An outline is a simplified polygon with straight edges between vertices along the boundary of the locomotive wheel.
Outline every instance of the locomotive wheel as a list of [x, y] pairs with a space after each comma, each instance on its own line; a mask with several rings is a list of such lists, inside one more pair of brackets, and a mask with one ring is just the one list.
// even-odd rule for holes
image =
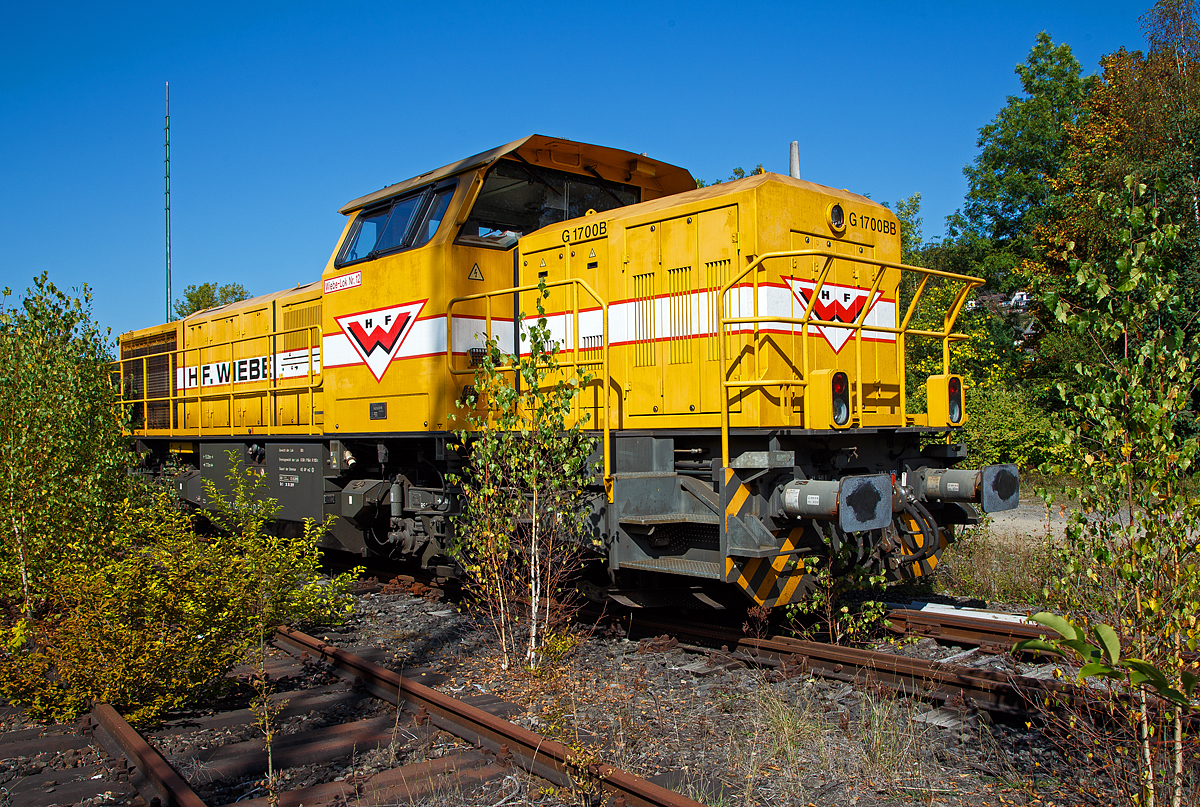
[[[888, 579], [894, 581], [907, 581], [930, 575], [937, 567], [941, 554], [955, 539], [953, 525], [940, 526], [934, 536], [929, 536], [924, 532], [916, 519], [904, 512], [896, 518], [894, 527], [898, 536], [897, 546], [888, 556]], [[930, 540], [937, 540], [937, 548], [927, 557], [917, 561], [911, 561], [906, 559], [923, 552]], [[894, 569], [890, 567], [893, 561], [898, 562]]]

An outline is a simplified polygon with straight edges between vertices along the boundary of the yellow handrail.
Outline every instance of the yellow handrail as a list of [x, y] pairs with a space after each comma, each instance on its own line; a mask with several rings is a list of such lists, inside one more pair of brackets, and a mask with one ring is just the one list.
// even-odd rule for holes
[[[276, 402], [278, 394], [307, 392], [309, 433], [316, 433], [315, 414], [315, 393], [323, 388], [314, 371], [315, 359], [314, 351], [321, 347], [320, 327], [315, 324], [243, 337], [206, 345], [199, 345], [112, 361], [108, 367], [117, 369], [121, 385], [119, 405], [144, 404], [148, 415], [149, 403], [169, 403], [171, 413], [170, 423], [174, 423], [177, 405], [224, 399], [229, 401], [229, 420], [228, 433], [233, 434], [234, 406], [235, 399], [269, 397], [271, 401], [271, 416], [269, 425], [250, 427], [266, 429], [262, 434], [276, 434]], [[229, 387], [227, 391], [204, 393], [204, 387], [198, 385], [196, 393], [178, 394], [175, 377], [179, 370], [217, 362], [236, 362], [234, 347], [240, 343], [271, 339], [294, 333], [308, 333], [308, 346], [296, 347], [295, 351], [307, 351], [307, 384], [281, 386], [279, 377], [261, 380], [272, 382], [268, 387], [236, 391], [232, 381], [218, 386]], [[149, 397], [149, 363], [150, 359], [164, 359], [167, 363], [166, 371], [170, 393], [166, 396]], [[127, 367], [140, 362], [143, 387], [141, 397], [126, 398], [124, 389]], [[192, 436], [194, 431], [169, 425], [164, 431], [183, 436]], [[183, 361], [187, 352], [196, 354], [199, 363], [189, 365]], [[193, 435], [205, 436], [202, 413]], [[130, 429], [133, 434], [149, 432], [148, 417], [141, 429]], [[228, 358], [213, 357], [214, 352], [227, 352]], [[213, 426], [210, 431], [217, 434], [225, 434], [220, 428]], [[273, 353], [271, 358], [273, 368], [277, 359]]]
[[[484, 292], [453, 298], [447, 303], [446, 330], [446, 358], [448, 372], [452, 375], [474, 375], [474, 369], [459, 369], [454, 366], [453, 321], [453, 310], [456, 305], [475, 300], [485, 300], [486, 335], [488, 340], [493, 339], [491, 298], [565, 286], [571, 286], [573, 327], [572, 361], [560, 363], [562, 367], [595, 366], [597, 362], [580, 360], [579, 290], [586, 292], [599, 306], [602, 319], [601, 370], [600, 382], [603, 392], [603, 474], [606, 497], [609, 503], [613, 503], [613, 491], [610, 452], [610, 398], [608, 304], [589, 284], [578, 278], [567, 278], [560, 280]], [[496, 369], [501, 372], [516, 371], [515, 364], [509, 364]], [[519, 344], [514, 344], [514, 355], [519, 355]]]
[[[949, 372], [951, 342], [968, 338], [963, 334], [950, 332], [971, 290], [984, 284], [982, 279], [950, 272], [873, 259], [868, 260], [826, 250], [802, 249], [770, 252], [758, 256], [721, 287], [718, 297], [717, 314], [718, 357], [725, 376], [721, 386], [721, 431], [722, 463], [727, 468], [729, 463], [729, 431], [730, 427], [729, 390], [737, 388], [766, 387], [806, 387], [809, 370], [808, 332], [810, 324], [852, 330], [856, 345], [857, 400], [860, 417], [863, 409], [863, 392], [861, 364], [861, 339], [863, 330], [896, 335], [900, 384], [900, 412], [902, 420], [906, 417], [904, 339], [907, 335], [942, 339], [943, 373]], [[758, 313], [757, 274], [754, 280], [754, 315], [750, 317], [726, 317], [726, 295], [753, 271], [763, 270], [765, 260], [800, 257], [826, 258], [801, 318], [762, 315]], [[727, 326], [743, 324], [758, 325], [767, 321], [801, 326], [801, 342], [803, 379], [754, 379], [747, 381], [731, 381], [732, 366], [727, 362]], [[826, 282], [834, 260], [843, 260], [878, 267], [868, 297], [868, 303], [852, 323], [813, 319], [812, 314], [819, 293]], [[872, 307], [870, 303], [880, 286], [886, 269], [914, 272], [923, 276], [906, 313], [902, 324], [899, 328], [879, 325], [866, 326], [865, 320]], [[943, 318], [944, 330], [932, 331], [907, 328], [930, 277], [952, 280], [964, 283]], [[757, 371], [759, 350], [756, 339], [754, 352]]]

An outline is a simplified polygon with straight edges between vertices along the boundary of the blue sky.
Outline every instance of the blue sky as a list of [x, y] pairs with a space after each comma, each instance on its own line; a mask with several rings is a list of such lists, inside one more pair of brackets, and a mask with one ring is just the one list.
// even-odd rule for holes
[[257, 295], [317, 278], [344, 224], [337, 210], [348, 199], [532, 132], [614, 146], [682, 165], [704, 180], [726, 178], [735, 166], [787, 172], [788, 142], [799, 139], [803, 178], [892, 201], [921, 191], [926, 238], [942, 234], [944, 217], [963, 204], [963, 166], [975, 157], [978, 131], [1021, 86], [1014, 72], [1042, 30], [1071, 47], [1087, 73], [1105, 52], [1143, 46], [1138, 19], [1149, 3], [1061, 2], [782, 3], [326, 4], [317, 3], [13, 4], [0, 33], [0, 244], [0, 285], [22, 290], [43, 270], [61, 287], [92, 287], [96, 318], [117, 333], [162, 321], [164, 312], [163, 81], [171, 81], [173, 287], [177, 295], [189, 282], [240, 282]]

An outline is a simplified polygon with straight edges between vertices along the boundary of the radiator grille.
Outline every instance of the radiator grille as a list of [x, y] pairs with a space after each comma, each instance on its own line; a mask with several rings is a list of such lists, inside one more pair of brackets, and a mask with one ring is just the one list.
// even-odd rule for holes
[[[283, 312], [281, 330], [288, 331], [297, 328], [305, 328], [320, 327], [322, 318], [322, 305], [318, 303], [312, 305], [292, 307]], [[304, 349], [314, 346], [314, 331], [309, 330], [283, 334], [279, 337], [276, 349], [281, 352], [286, 351]]]
[[635, 301], [634, 306], [634, 344], [635, 366], [650, 366], [654, 364], [655, 314], [655, 274], [653, 272], [634, 276], [632, 280]]
[[122, 398], [128, 402], [133, 402], [130, 411], [133, 428], [171, 429], [172, 404], [169, 400], [156, 401], [147, 399], [168, 398], [172, 395], [174, 371], [177, 365], [177, 358], [173, 353], [176, 349], [176, 338], [174, 333], [164, 333], [126, 342], [121, 345], [121, 359], [130, 360], [122, 365]]
[[693, 302], [690, 296], [692, 288], [692, 267], [687, 266], [668, 270], [668, 298], [670, 338], [669, 363], [674, 364], [690, 363], [692, 359], [692, 336], [694, 332], [694, 323]]

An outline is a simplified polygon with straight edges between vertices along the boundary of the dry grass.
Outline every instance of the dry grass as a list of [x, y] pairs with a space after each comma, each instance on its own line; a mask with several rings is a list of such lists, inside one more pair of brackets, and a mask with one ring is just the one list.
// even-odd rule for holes
[[848, 792], [896, 793], [923, 787], [936, 770], [932, 752], [941, 745], [941, 737], [926, 724], [914, 718], [929, 707], [887, 693], [857, 690], [834, 702], [812, 697], [817, 690], [803, 684], [774, 685], [764, 681], [760, 688], [742, 701], [737, 729], [726, 735], [728, 764], [738, 783], [738, 804], [801, 803], [839, 803]]
[[934, 577], [934, 585], [939, 592], [955, 596], [976, 598], [991, 602], [1001, 602], [1042, 607], [1047, 605], [1045, 587], [1055, 570], [1052, 554], [1051, 539], [1046, 535], [998, 536], [986, 519], [973, 529], [965, 531], [958, 541], [943, 554]]
[[[495, 694], [528, 704], [531, 711], [518, 722], [611, 764], [655, 781], [712, 807], [765, 807], [769, 805], [930, 803], [934, 793], [972, 793], [981, 787], [974, 774], [953, 762], [964, 753], [972, 759], [987, 757], [989, 770], [1009, 771], [1006, 754], [974, 718], [953, 729], [939, 728], [919, 719], [931, 706], [873, 687], [827, 682], [802, 676], [783, 678], [774, 670], [736, 669], [728, 674], [683, 672], [697, 657], [638, 651], [636, 644], [610, 646], [608, 657], [580, 654], [566, 660], [560, 674], [552, 679], [529, 676], [517, 692], [509, 676]], [[588, 793], [585, 780], [582, 787], [557, 789], [545, 801], [525, 792], [531, 803], [568, 802]], [[986, 754], [977, 750], [984, 740], [991, 742]], [[525, 804], [520, 797], [508, 803]]]
[[890, 694], [864, 692], [860, 701], [859, 729], [857, 734], [861, 747], [861, 769], [867, 778], [880, 782], [902, 785], [919, 781], [923, 778], [923, 763], [927, 762], [922, 755], [922, 750], [927, 743], [928, 725], [913, 720], [917, 713], [911, 701], [898, 699]]

